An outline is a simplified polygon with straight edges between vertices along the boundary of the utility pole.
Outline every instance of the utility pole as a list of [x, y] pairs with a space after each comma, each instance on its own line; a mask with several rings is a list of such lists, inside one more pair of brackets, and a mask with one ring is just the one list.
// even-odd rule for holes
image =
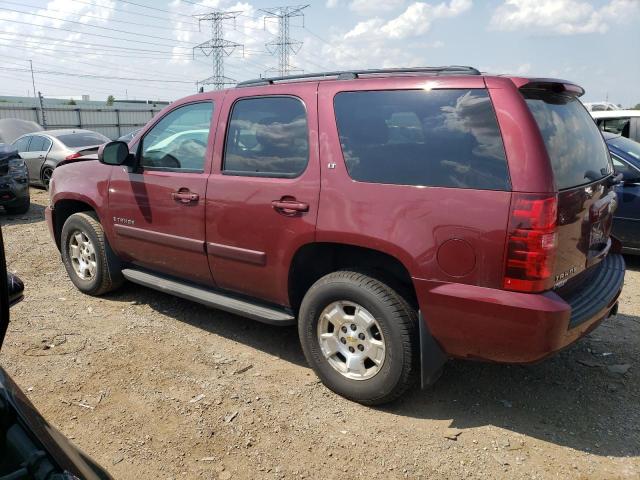
[[41, 113], [41, 123], [42, 127], [46, 130], [47, 126], [46, 121], [46, 117], [44, 109], [44, 100], [42, 95], [40, 91], [38, 91], [39, 104]]
[[241, 44], [229, 41], [224, 39], [224, 34], [223, 21], [234, 19], [242, 12], [238, 11], [217, 11], [209, 13], [193, 16], [200, 22], [209, 22], [211, 25], [211, 39], [198, 45], [193, 48], [194, 58], [197, 50], [206, 56], [212, 56], [212, 63], [213, 75], [203, 80], [197, 82], [197, 86], [213, 85], [213, 89], [217, 90], [224, 89], [226, 85], [235, 84], [235, 80], [225, 76], [224, 71], [224, 57], [230, 56], [237, 48], [245, 48]]
[[37, 123], [40, 123], [40, 120], [41, 119], [44, 119], [44, 114], [42, 108], [42, 104], [40, 103], [40, 119], [39, 119], [38, 120], [37, 107], [38, 103], [36, 95], [35, 81], [34, 77], [33, 64], [32, 60], [29, 60], [32, 79], [33, 92], [35, 107], [36, 105], [36, 117]]
[[298, 53], [304, 43], [290, 38], [290, 19], [294, 17], [302, 17], [302, 23], [304, 27], [304, 15], [303, 10], [310, 5], [296, 5], [294, 6], [283, 6], [263, 9], [259, 10], [265, 14], [265, 29], [267, 19], [272, 18], [278, 20], [278, 39], [265, 45], [268, 51], [273, 55], [278, 57], [278, 72], [280, 76], [285, 76], [290, 74], [294, 69], [291, 64], [290, 57]]

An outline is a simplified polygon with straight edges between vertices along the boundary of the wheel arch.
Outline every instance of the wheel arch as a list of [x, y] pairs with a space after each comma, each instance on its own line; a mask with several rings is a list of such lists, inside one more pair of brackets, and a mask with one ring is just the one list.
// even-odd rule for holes
[[328, 242], [316, 242], [303, 245], [294, 254], [291, 261], [288, 277], [288, 285], [289, 303], [292, 309], [297, 312], [304, 296], [313, 283], [328, 273], [339, 270], [352, 270], [365, 273], [387, 283], [406, 299], [412, 307], [418, 309], [417, 295], [408, 268], [399, 258], [384, 251], [351, 244]]
[[95, 205], [88, 198], [65, 198], [56, 201], [53, 205], [53, 231], [56, 244], [60, 251], [61, 245], [61, 233], [65, 222], [73, 214], [81, 212], [92, 212], [98, 217], [98, 221], [102, 223]]

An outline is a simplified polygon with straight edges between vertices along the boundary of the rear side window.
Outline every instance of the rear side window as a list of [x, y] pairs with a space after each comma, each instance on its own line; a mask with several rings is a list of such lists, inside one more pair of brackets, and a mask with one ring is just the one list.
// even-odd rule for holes
[[73, 133], [61, 135], [57, 137], [65, 146], [72, 148], [76, 148], [100, 145], [110, 141], [107, 137], [94, 132], [80, 132], [78, 133]]
[[508, 169], [502, 140], [493, 108], [487, 91], [483, 89], [413, 90], [345, 92], [336, 95], [334, 105], [339, 135], [345, 161], [349, 174], [353, 179], [364, 182], [411, 185], [498, 190], [509, 190]]
[[306, 169], [309, 153], [309, 138], [305, 107], [299, 99], [291, 97], [264, 97], [239, 100], [234, 106], [229, 123], [225, 147], [223, 173], [230, 175], [243, 175], [292, 178], [301, 174]]
[[611, 173], [612, 169], [607, 148], [601, 133], [589, 113], [575, 97], [535, 90], [524, 90], [523, 94], [542, 134], [551, 163], [557, 187], [562, 190], [596, 181]]

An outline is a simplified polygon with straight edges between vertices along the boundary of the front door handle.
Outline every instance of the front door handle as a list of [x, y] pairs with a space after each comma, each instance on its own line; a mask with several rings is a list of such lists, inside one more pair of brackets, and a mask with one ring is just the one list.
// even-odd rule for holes
[[309, 204], [292, 199], [281, 199], [272, 201], [272, 205], [275, 210], [280, 213], [287, 215], [294, 215], [298, 213], [309, 212]]
[[183, 188], [179, 190], [171, 193], [172, 199], [179, 202], [183, 204], [196, 203], [199, 199], [199, 194], [191, 192], [190, 190]]

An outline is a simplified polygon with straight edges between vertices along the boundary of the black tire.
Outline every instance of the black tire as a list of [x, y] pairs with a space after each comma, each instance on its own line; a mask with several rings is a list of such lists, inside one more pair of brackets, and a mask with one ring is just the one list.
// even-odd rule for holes
[[54, 168], [50, 166], [44, 166], [41, 172], [41, 182], [44, 187], [48, 190], [49, 190], [49, 184]]
[[[65, 222], [61, 234], [61, 249], [62, 259], [70, 279], [79, 290], [89, 295], [98, 296], [116, 289], [124, 282], [119, 259], [112, 250], [105, 236], [104, 231], [96, 216], [93, 212], [82, 212], [73, 214]], [[78, 232], [83, 233], [91, 241], [95, 256], [95, 273], [90, 279], [84, 279], [76, 271], [72, 263], [72, 259], [70, 255], [69, 246], [73, 236]]]
[[[396, 291], [381, 281], [361, 273], [350, 271], [338, 271], [320, 278], [307, 292], [301, 304], [298, 327], [300, 340], [306, 359], [323, 383], [334, 392], [356, 402], [367, 405], [377, 405], [391, 402], [403, 394], [412, 384], [418, 369], [419, 345], [417, 322], [417, 314]], [[326, 307], [337, 301], [353, 302], [365, 308], [375, 319], [379, 326], [384, 339], [385, 349], [384, 361], [378, 371], [370, 378], [354, 380], [345, 376], [333, 367], [322, 352], [318, 335], [318, 326], [321, 314]]]
[[27, 213], [30, 207], [30, 198], [28, 197], [19, 204], [11, 206], [5, 206], [5, 210], [7, 214], [14, 215], [18, 215]]

